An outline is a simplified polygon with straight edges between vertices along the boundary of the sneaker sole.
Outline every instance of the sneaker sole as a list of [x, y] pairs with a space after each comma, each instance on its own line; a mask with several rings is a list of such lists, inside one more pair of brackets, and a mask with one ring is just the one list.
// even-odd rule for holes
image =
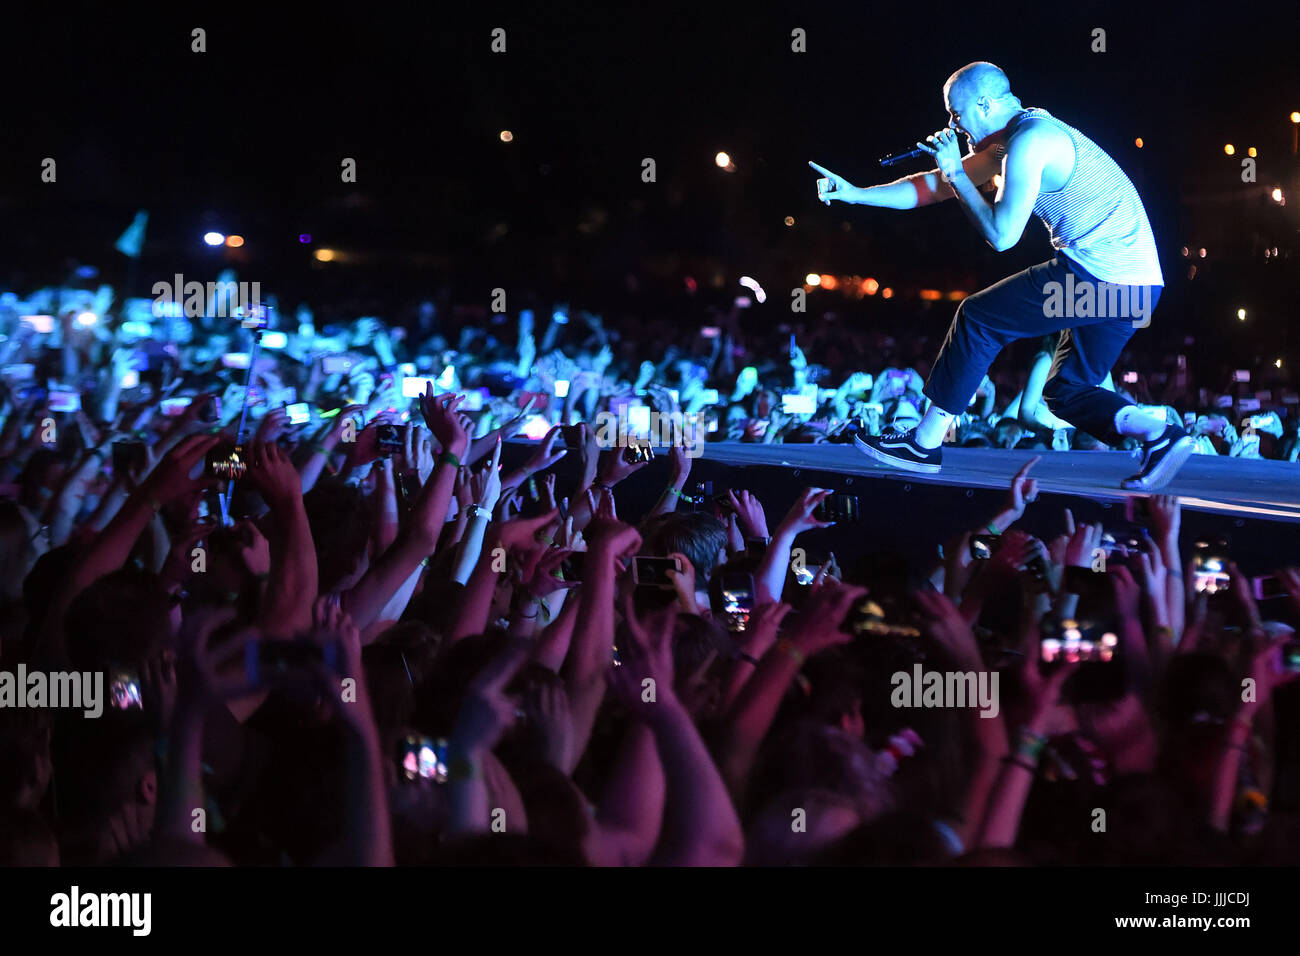
[[934, 474], [940, 471], [941, 466], [937, 464], [918, 463], [893, 457], [863, 442], [855, 435], [854, 440], [855, 447], [875, 460], [898, 469], [921, 473]]
[[1158, 465], [1147, 475], [1141, 478], [1129, 478], [1121, 482], [1121, 487], [1127, 490], [1153, 490], [1163, 487], [1173, 478], [1194, 452], [1196, 445], [1196, 440], [1189, 436], [1185, 436], [1176, 442], [1173, 448], [1166, 454]]

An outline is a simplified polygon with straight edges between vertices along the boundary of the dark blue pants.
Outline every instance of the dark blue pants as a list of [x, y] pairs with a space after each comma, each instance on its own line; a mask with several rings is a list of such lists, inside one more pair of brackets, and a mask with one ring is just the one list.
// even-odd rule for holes
[[[953, 415], [962, 415], [997, 355], [1012, 341], [1060, 332], [1050, 377], [1044, 388], [1044, 398], [1051, 412], [1079, 429], [1115, 446], [1123, 439], [1114, 429], [1115, 413], [1131, 402], [1098, 386], [1113, 367], [1136, 328], [1146, 325], [1160, 296], [1161, 286], [1106, 286], [1063, 255], [1028, 268], [962, 300], [923, 391], [937, 407]], [[1090, 315], [1079, 314], [1089, 310], [1079, 297], [1089, 282], [1094, 293]], [[1129, 303], [1129, 309], [1116, 308], [1117, 301]]]

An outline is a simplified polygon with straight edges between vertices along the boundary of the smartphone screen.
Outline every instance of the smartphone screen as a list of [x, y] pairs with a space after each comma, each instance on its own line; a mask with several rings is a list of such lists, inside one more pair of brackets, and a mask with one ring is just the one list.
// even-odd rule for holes
[[417, 398], [425, 394], [429, 385], [433, 385], [435, 393], [438, 389], [436, 377], [407, 376], [402, 379], [402, 397], [407, 398]]
[[344, 355], [325, 356], [322, 360], [322, 370], [326, 375], [341, 374], [347, 374], [357, 363], [353, 357]]
[[285, 407], [286, 414], [290, 425], [300, 425], [309, 423], [311, 419], [311, 415], [310, 406], [306, 403], [295, 403]]
[[670, 589], [674, 587], [673, 583], [667, 572], [682, 570], [678, 559], [666, 557], [642, 556], [635, 556], [633, 560], [633, 576], [635, 584], [642, 586]]
[[286, 333], [281, 331], [268, 331], [263, 333], [261, 341], [263, 347], [270, 349], [281, 350], [287, 348], [288, 342], [288, 337]]
[[729, 573], [723, 578], [721, 587], [722, 613], [726, 628], [732, 632], [742, 632], [747, 630], [749, 619], [753, 609], [753, 580], [750, 574]]
[[80, 393], [73, 391], [50, 391], [48, 397], [48, 409], [53, 412], [65, 412], [69, 413], [79, 411], [81, 407], [81, 398]]
[[1223, 558], [1206, 553], [1198, 553], [1195, 557], [1193, 563], [1193, 579], [1195, 591], [1201, 593], [1214, 594], [1229, 588], [1230, 577], [1226, 570], [1226, 563]]
[[813, 415], [816, 411], [816, 396], [797, 394], [782, 394], [782, 412], [788, 414]]
[[49, 315], [31, 315], [27, 316], [22, 316], [20, 320], [23, 325], [31, 329], [38, 334], [51, 334], [54, 329], [54, 317]]

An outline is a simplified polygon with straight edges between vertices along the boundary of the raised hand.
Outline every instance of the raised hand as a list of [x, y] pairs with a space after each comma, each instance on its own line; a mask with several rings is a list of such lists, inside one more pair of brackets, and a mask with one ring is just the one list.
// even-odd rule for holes
[[287, 453], [275, 443], [254, 442], [246, 451], [248, 476], [258, 487], [267, 503], [274, 509], [301, 501], [302, 491], [301, 478]]
[[824, 179], [817, 182], [818, 199], [826, 205], [830, 205], [831, 200], [850, 201], [856, 189], [848, 180], [809, 160], [809, 166], [822, 175]]
[[832, 526], [834, 522], [822, 521], [814, 517], [814, 510], [832, 493], [830, 489], [822, 489], [810, 487], [805, 489], [781, 522], [780, 529], [797, 534], [807, 530]]
[[425, 394], [420, 397], [421, 411], [430, 431], [439, 444], [442, 453], [450, 453], [458, 458], [463, 456], [469, 443], [468, 435], [459, 415], [459, 407], [465, 396], [451, 393], [437, 396], [433, 393], [432, 383], [427, 383]]

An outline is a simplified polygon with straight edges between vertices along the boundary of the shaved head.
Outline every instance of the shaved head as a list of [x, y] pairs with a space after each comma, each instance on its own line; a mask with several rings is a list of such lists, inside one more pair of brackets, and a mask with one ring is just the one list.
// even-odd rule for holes
[[944, 86], [945, 95], [951, 95], [955, 88], [960, 90], [962, 94], [973, 99], [986, 96], [995, 100], [1010, 94], [1009, 80], [1003, 71], [994, 64], [986, 61], [977, 61], [960, 68], [949, 77]]

